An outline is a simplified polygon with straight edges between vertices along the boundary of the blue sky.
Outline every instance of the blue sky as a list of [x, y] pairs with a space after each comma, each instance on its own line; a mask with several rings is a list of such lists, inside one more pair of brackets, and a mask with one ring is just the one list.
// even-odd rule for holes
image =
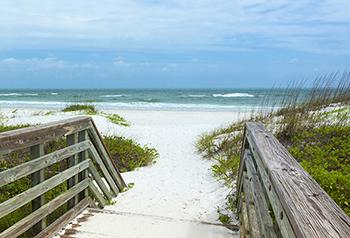
[[266, 87], [287, 85], [290, 81], [313, 78], [318, 74], [349, 69], [350, 63], [350, 0], [301, 0], [297, 1], [251, 0], [240, 1], [230, 0], [195, 0], [191, 1], [179, 0], [101, 0], [97, 1], [39, 0], [1, 0], [0, 8], [0, 88], [113, 88], [216, 87]]

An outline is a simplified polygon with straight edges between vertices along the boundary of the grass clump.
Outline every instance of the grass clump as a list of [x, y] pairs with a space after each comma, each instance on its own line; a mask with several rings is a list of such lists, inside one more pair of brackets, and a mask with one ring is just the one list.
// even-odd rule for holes
[[152, 164], [159, 155], [156, 149], [146, 146], [142, 146], [133, 140], [122, 137], [114, 136], [104, 136], [104, 141], [110, 153], [112, 158], [117, 165], [121, 172], [130, 171], [134, 170], [139, 167], [146, 166]]
[[104, 114], [105, 117], [111, 122], [117, 125], [128, 127], [131, 125], [126, 121], [126, 119], [117, 114]]
[[31, 126], [28, 124], [12, 125], [8, 125], [0, 124], [0, 133], [3, 132], [4, 132], [17, 129], [25, 128]]
[[82, 111], [87, 114], [90, 115], [96, 115], [98, 112], [95, 106], [94, 105], [86, 104], [72, 104], [67, 106], [61, 111], [63, 112], [67, 112]]

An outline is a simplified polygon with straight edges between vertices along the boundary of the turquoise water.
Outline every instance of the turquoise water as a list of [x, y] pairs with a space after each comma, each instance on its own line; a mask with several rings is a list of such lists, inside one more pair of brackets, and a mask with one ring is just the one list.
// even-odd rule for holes
[[[71, 103], [89, 103], [101, 108], [112, 109], [134, 109], [167, 110], [217, 110], [234, 111], [251, 110], [251, 108], [263, 105], [265, 107], [276, 107], [288, 91], [281, 89], [216, 89], [136, 89], [84, 90], [57, 90], [52, 89], [38, 90], [1, 89], [0, 92], [0, 107], [17, 107], [21, 108], [25, 107], [46, 108], [61, 108]], [[269, 103], [263, 103], [264, 98], [269, 93]]]

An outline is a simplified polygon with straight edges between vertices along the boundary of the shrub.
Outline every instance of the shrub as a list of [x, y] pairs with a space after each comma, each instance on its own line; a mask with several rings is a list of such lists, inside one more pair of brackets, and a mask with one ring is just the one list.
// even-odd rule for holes
[[124, 118], [117, 114], [103, 114], [109, 121], [113, 123], [118, 125], [127, 127], [131, 125], [124, 119]]
[[310, 128], [307, 130], [292, 136], [290, 143], [289, 150], [294, 157], [298, 160], [304, 169], [308, 172], [348, 215], [350, 215], [350, 165], [350, 126], [329, 125], [316, 128]]
[[131, 171], [139, 167], [150, 165], [158, 157], [158, 153], [156, 149], [146, 146], [142, 146], [131, 139], [123, 138], [125, 137], [111, 136], [107, 136], [103, 139], [114, 161], [119, 169], [123, 172], [127, 171]]
[[62, 111], [65, 112], [82, 111], [89, 115], [95, 115], [97, 114], [97, 110], [94, 105], [86, 104], [73, 104], [65, 107]]

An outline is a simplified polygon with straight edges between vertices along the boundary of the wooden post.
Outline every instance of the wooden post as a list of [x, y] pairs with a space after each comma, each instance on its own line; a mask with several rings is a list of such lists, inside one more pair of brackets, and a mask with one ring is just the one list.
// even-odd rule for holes
[[[30, 155], [31, 159], [35, 159], [44, 155], [44, 144], [38, 144], [40, 145], [35, 145], [31, 147], [30, 148]], [[32, 187], [33, 187], [40, 183], [44, 181], [45, 179], [44, 169], [41, 169], [31, 175], [31, 179]], [[45, 204], [45, 196], [44, 194], [32, 200], [32, 211], [34, 211], [38, 209]], [[36, 234], [42, 231], [46, 226], [46, 220], [45, 218], [41, 220], [38, 223], [33, 226], [33, 230]]]
[[[78, 133], [73, 133], [75, 134], [68, 135], [67, 138], [67, 145], [69, 146], [74, 144], [78, 142]], [[69, 168], [77, 164], [78, 162], [78, 154], [75, 155], [67, 159], [67, 168]], [[67, 189], [71, 188], [72, 187], [76, 184], [78, 183], [78, 175], [76, 175], [71, 178], [67, 180]], [[70, 209], [74, 207], [78, 202], [79, 198], [78, 194], [77, 196], [74, 197], [67, 202], [68, 209]]]
[[[87, 130], [82, 130], [84, 131], [79, 132], [78, 137], [78, 142], [82, 142], [83, 141], [88, 140], [88, 134]], [[83, 160], [87, 159], [88, 154], [87, 150], [84, 151], [79, 153], [79, 162], [83, 161]], [[79, 181], [81, 181], [88, 177], [88, 170], [85, 170], [79, 174]], [[79, 194], [79, 200], [81, 200], [88, 196], [88, 189], [85, 189], [84, 191]]]

